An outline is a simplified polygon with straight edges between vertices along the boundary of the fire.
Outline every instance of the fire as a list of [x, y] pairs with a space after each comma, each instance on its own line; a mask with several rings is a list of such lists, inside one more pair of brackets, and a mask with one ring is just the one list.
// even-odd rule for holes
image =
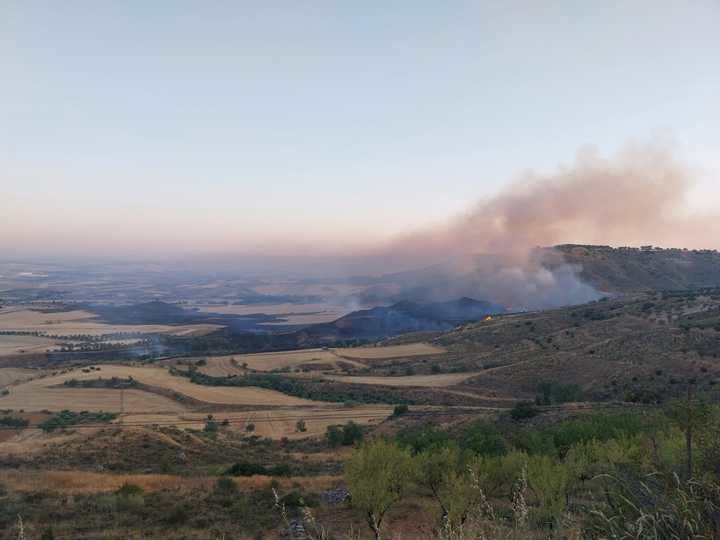
[[487, 316], [482, 320], [485, 321], [489, 321], [493, 320], [493, 317], [489, 315]]

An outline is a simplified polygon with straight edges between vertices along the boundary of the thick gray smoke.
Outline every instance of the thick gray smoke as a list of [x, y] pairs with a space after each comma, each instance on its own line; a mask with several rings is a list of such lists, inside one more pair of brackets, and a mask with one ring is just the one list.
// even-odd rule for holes
[[397, 260], [404, 257], [433, 266], [428, 271], [404, 275], [403, 294], [425, 294], [432, 297], [466, 295], [498, 302], [511, 307], [529, 309], [585, 302], [601, 295], [577, 277], [581, 268], [554, 263], [552, 272], [543, 263], [543, 257], [554, 256], [535, 248], [563, 243], [626, 245], [652, 244], [657, 245], [696, 246], [701, 237], [716, 242], [719, 221], [708, 216], [691, 215], [686, 204], [691, 183], [687, 170], [676, 161], [667, 149], [650, 145], [629, 147], [612, 159], [603, 158], [591, 150], [579, 151], [574, 164], [549, 175], [525, 174], [496, 196], [479, 202], [466, 213], [442, 227], [425, 230], [398, 240], [384, 251]]

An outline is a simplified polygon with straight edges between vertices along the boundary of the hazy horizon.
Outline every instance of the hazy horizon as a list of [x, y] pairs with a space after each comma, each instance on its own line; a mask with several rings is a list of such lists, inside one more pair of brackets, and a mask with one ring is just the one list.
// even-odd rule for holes
[[[529, 2], [440, 4], [425, 2], [342, 4], [251, 3], [202, 5], [194, 2], [99, 4], [87, 1], [68, 4], [8, 2], [0, 6], [0, 57], [4, 58], [0, 140], [0, 248], [2, 259], [184, 261], [311, 259], [352, 266], [359, 257], [408, 259], [427, 249], [429, 258], [551, 243], [655, 244], [668, 247], [719, 248], [714, 208], [720, 200], [720, 76], [715, 55], [720, 48], [720, 6], [715, 2], [642, 1], [579, 5], [568, 1], [543, 6]], [[629, 146], [636, 153], [631, 164], [626, 160]]]

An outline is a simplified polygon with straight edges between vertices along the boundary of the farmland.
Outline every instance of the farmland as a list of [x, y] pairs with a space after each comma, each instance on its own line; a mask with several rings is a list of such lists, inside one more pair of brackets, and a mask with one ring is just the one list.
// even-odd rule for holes
[[38, 336], [24, 335], [0, 335], [0, 356], [19, 355], [30, 353], [42, 353], [57, 347], [59, 341], [48, 338]]
[[369, 360], [421, 356], [441, 354], [447, 351], [444, 348], [427, 343], [413, 343], [409, 344], [368, 347], [333, 349], [334, 352], [342, 357], [352, 359]]
[[268, 323], [269, 325], [278, 324], [310, 324], [330, 322], [346, 314], [347, 310], [340, 306], [322, 303], [289, 303], [261, 304], [248, 305], [238, 304], [204, 305], [192, 306], [202, 312], [244, 316], [256, 314], [276, 315], [286, 320], [281, 323]]
[[36, 377], [41, 373], [36, 370], [17, 368], [0, 368], [0, 388], [9, 385]]
[[[76, 370], [35, 380], [15, 386], [9, 395], [0, 397], [0, 408], [22, 408], [28, 410], [61, 410], [69, 407], [78, 410], [100, 410], [119, 411], [119, 391], [103, 388], [76, 388], [63, 386], [65, 382], [74, 379], [78, 381], [90, 381], [95, 379], [126, 378], [131, 377], [139, 383], [210, 404], [241, 405], [313, 405], [313, 402], [285, 395], [275, 391], [257, 388], [210, 387], [193, 384], [185, 378], [171, 375], [167, 369], [156, 367], [143, 367], [119, 365], [105, 365], [98, 371]], [[125, 391], [126, 410], [136, 412], [156, 412], [185, 410], [182, 406], [167, 397], [154, 395], [150, 392], [130, 389]]]
[[250, 369], [258, 371], [271, 371], [281, 369], [292, 368], [303, 365], [323, 364], [334, 366], [341, 359], [331, 351], [320, 349], [305, 349], [307, 350], [287, 351], [215, 357], [207, 357], [207, 365], [200, 368], [202, 372], [215, 376], [237, 374], [242, 372], [241, 366], [245, 365]]
[[[98, 336], [106, 334], [124, 333], [165, 334], [186, 336], [195, 335], [203, 335], [215, 330], [221, 326], [208, 324], [186, 325], [164, 325], [108, 324], [98, 320], [96, 315], [90, 312], [82, 310], [58, 311], [48, 311], [44, 309], [30, 309], [13, 307], [0, 309], [0, 330], [7, 332], [38, 332], [51, 336], [64, 336], [85, 335]], [[0, 336], [0, 351], [5, 338], [14, 336]]]
[[364, 369], [374, 361], [402, 358], [410, 358], [442, 354], [447, 351], [443, 348], [425, 343], [415, 343], [403, 345], [347, 348], [321, 348], [261, 353], [206, 357], [203, 365], [197, 366], [200, 372], [213, 376], [242, 375], [246, 369], [263, 372], [301, 368], [308, 370], [347, 369]]
[[480, 372], [460, 373], [428, 375], [390, 376], [349, 376], [325, 375], [325, 377], [334, 381], [360, 384], [371, 385], [382, 385], [404, 387], [402, 386], [433, 387], [449, 387], [460, 383], [479, 374]]

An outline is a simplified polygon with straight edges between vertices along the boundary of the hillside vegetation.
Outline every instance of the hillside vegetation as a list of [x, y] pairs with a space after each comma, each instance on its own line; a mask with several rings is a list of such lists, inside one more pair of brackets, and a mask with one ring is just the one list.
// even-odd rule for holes
[[[642, 248], [614, 248], [607, 246], [601, 246], [568, 244], [557, 246], [553, 249], [563, 254], [566, 263], [581, 265], [580, 279], [604, 292], [626, 292], [647, 290], [685, 289], [720, 286], [720, 253], [714, 250], [663, 249], [649, 246]], [[559, 262], [554, 260], [545, 264], [551, 267]]]

